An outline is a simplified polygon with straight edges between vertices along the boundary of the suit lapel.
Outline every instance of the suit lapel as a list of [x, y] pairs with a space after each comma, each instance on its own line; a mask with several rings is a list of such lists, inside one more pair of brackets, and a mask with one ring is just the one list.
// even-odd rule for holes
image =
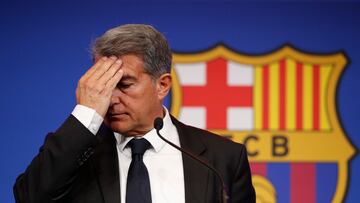
[[97, 147], [95, 151], [93, 162], [98, 181], [103, 197], [105, 203], [120, 203], [120, 189], [119, 172], [119, 168], [117, 154], [116, 141], [112, 131], [108, 128], [103, 125], [97, 134], [97, 138], [100, 144]]
[[[206, 202], [206, 195], [209, 178], [209, 171], [206, 167], [184, 154], [183, 153], [182, 159], [183, 158], [184, 177], [185, 189], [185, 197], [186, 203], [199, 202]], [[192, 131], [183, 124], [178, 121], [172, 116], [172, 120], [178, 131], [181, 147], [188, 151], [192, 153], [201, 159], [208, 162], [206, 155], [206, 148], [202, 141], [200, 137], [193, 135], [193, 131]]]
[[[96, 136], [99, 141], [99, 144], [95, 150], [95, 153], [92, 160], [98, 180], [101, 192], [102, 192], [105, 203], [120, 203], [120, 191], [119, 168], [116, 145], [116, 141], [111, 130], [103, 125]], [[192, 203], [205, 202], [209, 183], [209, 171], [207, 168], [191, 158], [185, 155], [182, 156], [183, 161], [185, 192], [185, 199], [186, 203]], [[172, 117], [172, 120], [178, 131], [181, 147], [197, 156], [201, 159], [208, 162], [208, 158], [206, 156], [206, 148], [201, 139], [201, 138], [194, 134], [192, 130]]]

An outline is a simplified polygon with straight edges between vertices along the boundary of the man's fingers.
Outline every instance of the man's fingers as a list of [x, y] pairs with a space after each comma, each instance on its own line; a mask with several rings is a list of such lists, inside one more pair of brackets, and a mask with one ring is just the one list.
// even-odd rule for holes
[[104, 90], [106, 91], [110, 91], [111, 94], [112, 92], [115, 88], [121, 79], [124, 73], [125, 72], [121, 69], [117, 71], [113, 77], [109, 80], [108, 81], [105, 86]]
[[103, 65], [103, 64], [107, 59], [109, 57], [105, 57], [105, 56], [101, 58], [89, 69], [88, 70], [82, 77], [86, 79], [90, 77], [99, 67]]
[[107, 58], [101, 65], [97, 67], [93, 73], [89, 78], [89, 80], [94, 81], [96, 81], [106, 73], [109, 69], [115, 62], [117, 59], [118, 58], [114, 56], [110, 56], [112, 57]]
[[97, 84], [101, 85], [101, 86], [106, 84], [109, 80], [111, 80], [114, 76], [119, 70], [120, 69], [122, 64], [122, 60], [118, 59], [117, 59], [105, 73], [98, 79]]
[[121, 79], [124, 72], [125, 71], [121, 70], [122, 61], [116, 57], [104, 57], [99, 60], [80, 78], [76, 92], [77, 102], [82, 105], [87, 106], [94, 109], [102, 116], [104, 116], [109, 106], [110, 99], [113, 91], [117, 84]]

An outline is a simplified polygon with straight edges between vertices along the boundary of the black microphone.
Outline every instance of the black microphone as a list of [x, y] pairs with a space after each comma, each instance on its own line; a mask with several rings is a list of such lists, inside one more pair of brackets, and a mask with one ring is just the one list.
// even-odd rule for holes
[[221, 183], [221, 189], [220, 193], [222, 198], [221, 201], [223, 203], [227, 203], [228, 198], [227, 189], [227, 188], [222, 177], [218, 171], [213, 167], [206, 162], [199, 158], [193, 154], [178, 146], [166, 139], [161, 135], [159, 131], [163, 128], [163, 119], [159, 117], [157, 117], [154, 121], [154, 128], [155, 128], [157, 133], [160, 138], [170, 145], [183, 153], [193, 159], [200, 163], [209, 169], [214, 172], [214, 173], [218, 178]]

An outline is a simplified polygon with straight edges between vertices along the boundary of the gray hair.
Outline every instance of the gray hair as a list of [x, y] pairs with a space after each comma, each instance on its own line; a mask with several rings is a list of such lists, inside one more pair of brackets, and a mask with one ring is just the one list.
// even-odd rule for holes
[[170, 48], [165, 37], [153, 27], [149, 25], [137, 24], [127, 24], [113, 28], [107, 31], [101, 36], [94, 41], [92, 48], [92, 53], [93, 57], [98, 56], [120, 56], [128, 54], [135, 54], [143, 60], [145, 72], [155, 79], [159, 78], [163, 73], [170, 73], [171, 69], [172, 56]]

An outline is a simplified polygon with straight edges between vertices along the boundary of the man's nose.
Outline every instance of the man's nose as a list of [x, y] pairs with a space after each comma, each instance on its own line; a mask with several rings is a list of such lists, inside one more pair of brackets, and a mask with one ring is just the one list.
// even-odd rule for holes
[[113, 89], [112, 95], [110, 101], [110, 106], [113, 106], [111, 105], [117, 104], [121, 102], [121, 93], [122, 95], [121, 91], [115, 89], [114, 91]]

